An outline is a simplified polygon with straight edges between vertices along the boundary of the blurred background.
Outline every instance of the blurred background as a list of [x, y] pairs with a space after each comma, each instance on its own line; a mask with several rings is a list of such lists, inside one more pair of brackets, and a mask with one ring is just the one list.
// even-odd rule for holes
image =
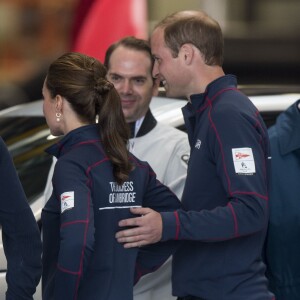
[[244, 85], [259, 85], [286, 86], [288, 91], [300, 90], [300, 0], [147, 0], [39, 0], [0, 0], [0, 109], [8, 106], [41, 98], [41, 91], [44, 75], [50, 62], [66, 51], [77, 51], [92, 55], [103, 61], [104, 53], [109, 44], [126, 35], [134, 35], [144, 38], [148, 38], [150, 33], [157, 22], [167, 15], [178, 10], [195, 9], [202, 9], [219, 21], [224, 33], [225, 43], [225, 59], [224, 68], [225, 72], [237, 75], [239, 84]]

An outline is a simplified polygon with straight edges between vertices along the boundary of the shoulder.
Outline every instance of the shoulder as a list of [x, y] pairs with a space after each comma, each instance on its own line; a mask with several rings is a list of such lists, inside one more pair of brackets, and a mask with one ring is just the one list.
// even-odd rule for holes
[[244, 94], [237, 90], [231, 90], [226, 93], [220, 95], [213, 103], [213, 113], [231, 114], [252, 113], [257, 111], [257, 109], [249, 98]]
[[153, 134], [154, 132], [156, 136], [164, 139], [169, 140], [171, 139], [175, 141], [187, 141], [188, 139], [187, 133], [183, 131], [173, 127], [167, 124], [161, 123], [157, 123], [157, 125], [153, 130]]
[[159, 149], [163, 152], [169, 152], [173, 153], [176, 152], [185, 153], [185, 152], [189, 153], [190, 149], [190, 147], [187, 133], [166, 124], [161, 123], [157, 123], [156, 129], [153, 133], [153, 137], [152, 141], [154, 145], [156, 142], [158, 147], [160, 145], [161, 149]]
[[54, 178], [58, 179], [58, 180], [69, 177], [74, 177], [78, 176], [82, 177], [87, 172], [89, 164], [88, 161], [90, 157], [87, 155], [74, 155], [74, 152], [71, 151], [58, 159], [55, 165], [54, 170]]
[[154, 173], [154, 172], [148, 161], [142, 160], [138, 158], [138, 157], [131, 153], [129, 158], [134, 167], [134, 173], [139, 172], [139, 174], [145, 173], [146, 174], [150, 174]]
[[155, 147], [165, 147], [160, 150], [164, 150], [168, 146], [184, 145], [189, 147], [188, 138], [187, 134], [180, 130], [166, 124], [161, 123], [157, 123], [157, 125], [149, 132], [145, 135], [138, 137], [134, 139], [136, 143], [137, 147], [141, 148], [150, 147], [154, 148]]
[[246, 126], [250, 125], [255, 127], [259, 118], [259, 113], [257, 108], [253, 104], [249, 98], [243, 94], [235, 91], [231, 91], [234, 92], [232, 97], [227, 95], [217, 100], [213, 105], [211, 111], [210, 117], [213, 122], [221, 129], [226, 129], [230, 128], [235, 130], [244, 125]]
[[81, 163], [77, 160], [74, 160], [69, 158], [68, 155], [65, 155], [61, 157], [56, 161], [54, 169], [54, 176], [58, 176], [65, 173], [66, 175], [77, 166], [77, 168], [80, 164]]

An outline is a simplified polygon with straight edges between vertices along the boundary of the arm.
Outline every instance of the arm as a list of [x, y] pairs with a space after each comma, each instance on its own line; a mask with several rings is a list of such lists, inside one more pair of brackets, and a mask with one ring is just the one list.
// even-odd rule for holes
[[[259, 120], [254, 124], [242, 118], [244, 116], [238, 115], [238, 120], [233, 118], [227, 118], [211, 120], [212, 124], [209, 137], [215, 141], [210, 143], [212, 146], [211, 151], [216, 162], [216, 172], [221, 179], [221, 183], [227, 196], [228, 202], [209, 210], [199, 210], [190, 211], [178, 210], [175, 214], [166, 212], [160, 214], [162, 221], [158, 222], [158, 218], [157, 213], [152, 212], [148, 214], [147, 220], [139, 218], [135, 220], [124, 220], [119, 224], [122, 226], [128, 226], [132, 225], [137, 227], [117, 234], [117, 237], [120, 242], [126, 242], [125, 247], [130, 247], [135, 245], [141, 241], [145, 244], [156, 242], [162, 236], [162, 240], [177, 239], [189, 239], [207, 241], [216, 241], [230, 239], [245, 235], [252, 234], [261, 230], [266, 226], [268, 213], [267, 178], [266, 174], [267, 170], [266, 161], [267, 149], [264, 149], [264, 143], [267, 138]], [[241, 175], [236, 172], [233, 160], [232, 149], [239, 147], [252, 147], [256, 170], [254, 174]], [[217, 135], [216, 129], [221, 128], [224, 134]], [[139, 209], [138, 213], [145, 214], [147, 211], [143, 209]], [[197, 178], [191, 178], [197, 185]], [[239, 130], [236, 130], [236, 124], [239, 124]]]
[[7, 261], [7, 270], [6, 279], [8, 287], [6, 294], [6, 299], [33, 299], [32, 296], [35, 293], [36, 287], [40, 279], [42, 270], [41, 263], [41, 244], [40, 233], [35, 219], [29, 206], [11, 158], [2, 139], [0, 137], [0, 189], [1, 193], [0, 208], [0, 222], [2, 226], [3, 245]]
[[[255, 110], [245, 112], [238, 109], [234, 111], [226, 105], [220, 107], [209, 115], [209, 128], [205, 142], [208, 147], [208, 156], [204, 158], [211, 161], [215, 166], [203, 172], [194, 171], [187, 185], [187, 189], [191, 187], [190, 183], [199, 190], [200, 189], [209, 195], [202, 200], [209, 199], [214, 205], [207, 204], [201, 207], [201, 200], [191, 202], [189, 198], [184, 200], [193, 208], [186, 211], [179, 211], [177, 217], [166, 213], [162, 213], [163, 223], [163, 230], [162, 239], [198, 240], [208, 242], [214, 242], [232, 239], [254, 234], [266, 229], [268, 218], [268, 190], [267, 192], [269, 166], [270, 160], [268, 160], [269, 150], [268, 136], [262, 120]], [[176, 238], [169, 229], [178, 227], [178, 219], [180, 221], [178, 234]], [[207, 180], [206, 185], [200, 182], [205, 180], [204, 176], [208, 176], [214, 182], [211, 186]], [[210, 166], [208, 162], [202, 166]], [[198, 179], [196, 174], [201, 175]]]
[[61, 205], [60, 234], [60, 248], [58, 257], [54, 296], [55, 299], [73, 299], [77, 295], [79, 284], [90, 256], [92, 252], [94, 240], [93, 231], [94, 226], [93, 217], [93, 212], [91, 195], [87, 177], [83, 169], [73, 161], [63, 160], [59, 160], [56, 165], [54, 176], [54, 192]]

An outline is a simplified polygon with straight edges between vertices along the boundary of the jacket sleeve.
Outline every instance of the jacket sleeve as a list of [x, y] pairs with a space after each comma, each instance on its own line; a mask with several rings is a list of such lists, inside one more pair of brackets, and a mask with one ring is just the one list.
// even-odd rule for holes
[[[140, 248], [137, 260], [135, 272], [135, 284], [139, 279], [140, 277], [148, 273], [153, 272], [161, 266], [176, 250], [180, 243], [173, 241], [169, 241], [167, 242], [160, 242], [153, 245], [148, 246]], [[148, 207], [158, 212], [164, 211], [164, 212], [168, 211], [172, 214], [181, 207], [181, 203], [174, 193], [170, 191], [170, 189], [159, 182], [156, 178], [156, 176], [152, 169], [149, 166], [149, 180], [146, 194], [143, 201], [143, 206]]]
[[[210, 159], [215, 163], [215, 168], [217, 176], [219, 177], [226, 201], [212, 209], [178, 211], [175, 215], [167, 212], [162, 214], [163, 222], [163, 235], [162, 240], [176, 239], [183, 240], [196, 240], [210, 242], [222, 241], [256, 233], [266, 228], [268, 217], [268, 178], [267, 174], [269, 169], [268, 151], [268, 137], [264, 126], [258, 114], [251, 116], [238, 113], [232, 114], [223, 107], [222, 114], [217, 114], [211, 113], [209, 130], [205, 141], [209, 146]], [[243, 174], [241, 169], [242, 165], [237, 163], [237, 157], [241, 154], [239, 149], [248, 149], [249, 161], [248, 168], [254, 172], [247, 171]], [[207, 194], [213, 193], [214, 186], [208, 186]], [[202, 180], [195, 175], [194, 180]], [[201, 199], [194, 199], [194, 201], [201, 201]], [[211, 199], [215, 202], [219, 199]], [[174, 236], [174, 232], [179, 233]]]
[[55, 276], [54, 299], [75, 299], [78, 292], [79, 284], [87, 265], [87, 262], [93, 250], [94, 238], [94, 225], [92, 201], [91, 196], [88, 178], [81, 166], [76, 164], [76, 161], [64, 159], [57, 162], [54, 173], [53, 182], [55, 196], [60, 203], [61, 208], [60, 227], [60, 243], [57, 266], [57, 271]]
[[1, 194], [0, 205], [0, 222], [2, 226], [2, 235], [4, 250], [7, 261], [7, 270], [6, 279], [8, 287], [6, 294], [6, 299], [33, 299], [33, 295], [40, 280], [42, 268], [41, 263], [41, 251], [42, 253], [40, 233], [36, 221], [30, 208], [12, 161], [11, 157], [2, 139], [0, 137], [0, 190]]

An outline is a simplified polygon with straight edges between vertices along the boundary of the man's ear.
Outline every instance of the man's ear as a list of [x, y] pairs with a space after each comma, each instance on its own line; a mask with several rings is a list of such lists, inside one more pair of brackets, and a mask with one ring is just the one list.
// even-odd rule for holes
[[195, 50], [192, 44], [186, 43], [187, 44], [183, 44], [180, 49], [179, 54], [184, 60], [185, 64], [190, 65], [194, 57], [195, 53]]

